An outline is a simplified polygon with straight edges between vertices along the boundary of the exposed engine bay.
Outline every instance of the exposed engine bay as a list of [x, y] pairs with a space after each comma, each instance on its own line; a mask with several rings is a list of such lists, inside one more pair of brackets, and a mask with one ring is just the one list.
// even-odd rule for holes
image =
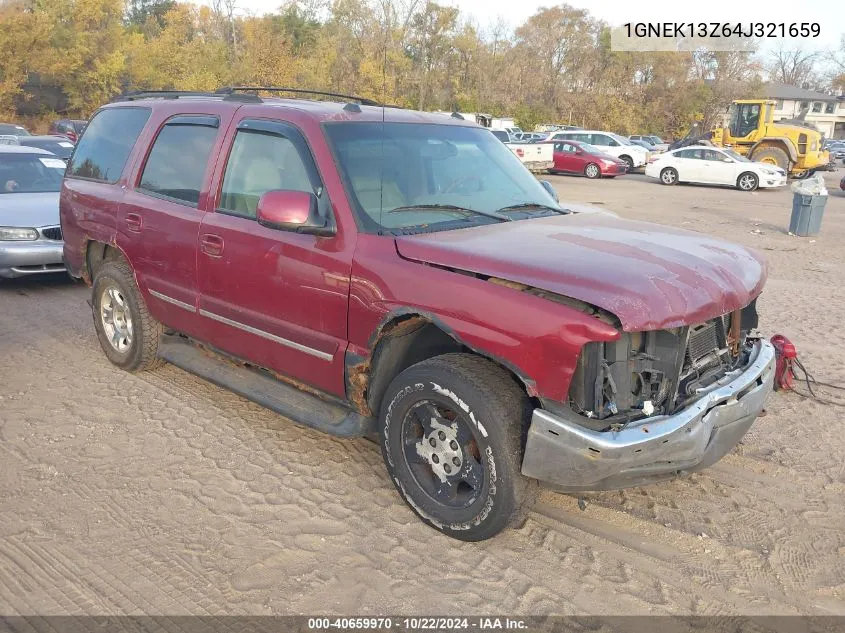
[[570, 406], [574, 412], [591, 421], [590, 428], [618, 428], [632, 421], [653, 415], [671, 415], [698, 398], [699, 393], [732, 371], [744, 367], [749, 359], [748, 335], [758, 324], [756, 300], [743, 309], [695, 325], [648, 332], [624, 332], [617, 341], [588, 343], [582, 350], [569, 391]]

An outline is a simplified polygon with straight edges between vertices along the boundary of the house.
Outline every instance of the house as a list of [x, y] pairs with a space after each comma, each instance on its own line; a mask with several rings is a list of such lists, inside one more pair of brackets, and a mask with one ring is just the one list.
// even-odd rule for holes
[[779, 83], [773, 82], [764, 85], [764, 97], [777, 101], [774, 112], [774, 121], [797, 118], [804, 109], [808, 110], [805, 120], [817, 127], [826, 138], [838, 138], [845, 139], [845, 95], [838, 96]]

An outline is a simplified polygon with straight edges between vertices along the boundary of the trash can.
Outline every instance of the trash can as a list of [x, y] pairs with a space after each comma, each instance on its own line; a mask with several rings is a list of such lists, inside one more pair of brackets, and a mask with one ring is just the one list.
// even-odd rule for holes
[[825, 206], [827, 201], [828, 192], [821, 174], [817, 173], [810, 177], [793, 183], [791, 187], [793, 194], [793, 204], [789, 227], [789, 232], [794, 235], [801, 236], [812, 236], [819, 233]]
[[812, 236], [819, 233], [825, 206], [827, 201], [827, 195], [803, 195], [798, 193], [794, 193], [793, 200], [793, 205], [789, 228], [789, 232], [798, 236]]

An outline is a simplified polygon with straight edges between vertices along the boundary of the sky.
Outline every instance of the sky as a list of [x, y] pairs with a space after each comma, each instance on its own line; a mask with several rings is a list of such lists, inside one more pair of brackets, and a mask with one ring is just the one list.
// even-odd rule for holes
[[[802, 2], [795, 0], [711, 0], [679, 3], [668, 0], [568, 0], [568, 4], [588, 10], [594, 16], [616, 27], [628, 22], [743, 22], [787, 23], [815, 22], [820, 25], [821, 32], [819, 38], [788, 40], [764, 40], [763, 48], [772, 50], [782, 43], [787, 48], [801, 48], [808, 51], [838, 48], [841, 36], [845, 33], [845, 0], [811, 0]], [[458, 7], [464, 15], [472, 16], [481, 28], [491, 25], [501, 17], [514, 28], [543, 6], [553, 6], [556, 2], [539, 0], [437, 0], [441, 4]], [[237, 7], [250, 13], [259, 14], [275, 11], [284, 0], [241, 0]]]

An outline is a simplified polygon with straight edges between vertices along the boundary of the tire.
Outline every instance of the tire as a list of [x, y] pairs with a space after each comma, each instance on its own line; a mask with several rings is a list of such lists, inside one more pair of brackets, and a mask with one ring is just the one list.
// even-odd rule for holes
[[594, 163], [589, 163], [584, 170], [584, 174], [587, 178], [591, 179], [595, 179], [601, 177], [601, 171], [598, 165]]
[[677, 184], [679, 176], [677, 170], [671, 167], [668, 167], [663, 169], [660, 173], [660, 180], [662, 184], [670, 186]]
[[736, 187], [742, 191], [751, 192], [755, 191], [758, 187], [759, 183], [759, 179], [756, 174], [749, 172], [744, 172], [737, 179]]
[[788, 155], [784, 150], [777, 147], [766, 146], [755, 150], [749, 158], [757, 162], [763, 162], [771, 165], [775, 165], [788, 172], [790, 163]]
[[506, 371], [484, 359], [470, 354], [447, 354], [421, 362], [406, 369], [393, 380], [386, 391], [381, 409], [379, 429], [382, 453], [389, 474], [402, 498], [424, 522], [451, 537], [466, 541], [478, 541], [492, 537], [506, 527], [520, 525], [536, 495], [537, 482], [520, 474], [523, 449], [523, 433], [527, 428], [531, 407], [522, 389]]
[[123, 260], [112, 260], [105, 263], [97, 270], [93, 285], [93, 313], [95, 329], [103, 351], [111, 362], [122, 369], [133, 372], [151, 369], [163, 363], [157, 355], [160, 338], [163, 332], [163, 326], [150, 315], [137, 287], [131, 268]]
[[635, 168], [633, 159], [629, 156], [627, 155], [623, 155], [619, 157], [620, 159], [627, 163], [628, 167], [627, 171], [630, 172]]

